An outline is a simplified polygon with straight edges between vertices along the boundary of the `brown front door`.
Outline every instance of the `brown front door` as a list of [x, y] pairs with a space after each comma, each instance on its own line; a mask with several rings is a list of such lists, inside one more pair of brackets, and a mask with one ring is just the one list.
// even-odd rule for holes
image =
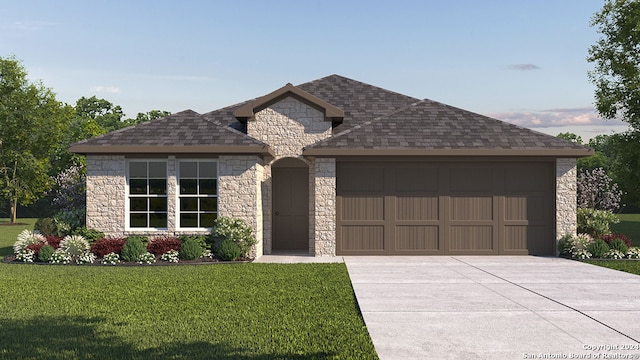
[[307, 167], [272, 167], [273, 191], [273, 250], [309, 250], [309, 176]]

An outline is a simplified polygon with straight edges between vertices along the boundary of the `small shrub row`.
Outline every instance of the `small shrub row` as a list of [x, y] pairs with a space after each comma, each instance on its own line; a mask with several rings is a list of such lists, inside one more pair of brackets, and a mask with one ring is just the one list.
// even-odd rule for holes
[[628, 258], [631, 259], [636, 259], [640, 258], [640, 248], [634, 247], [629, 247], [625, 241], [619, 237], [612, 237], [608, 238], [609, 242], [602, 239], [595, 239], [588, 234], [582, 233], [575, 235], [567, 234], [560, 239], [558, 243], [558, 250], [561, 255], [577, 259], [601, 258], [618, 259]]

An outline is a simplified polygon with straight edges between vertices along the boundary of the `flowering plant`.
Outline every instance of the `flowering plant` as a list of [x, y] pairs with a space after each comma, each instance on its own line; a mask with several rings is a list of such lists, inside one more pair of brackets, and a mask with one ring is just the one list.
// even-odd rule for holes
[[89, 249], [89, 245], [87, 241], [82, 236], [78, 235], [73, 235], [71, 236], [66, 236], [60, 243], [60, 249], [64, 250], [72, 259], [76, 259], [86, 253]]
[[578, 250], [573, 253], [573, 257], [577, 259], [581, 259], [582, 260], [591, 258], [592, 254], [587, 250], [583, 249], [579, 249], [581, 250]]
[[36, 253], [32, 250], [27, 249], [23, 249], [16, 254], [16, 260], [24, 262], [32, 263], [34, 261]]
[[13, 248], [15, 254], [19, 253], [27, 246], [31, 244], [45, 243], [46, 239], [43, 235], [36, 231], [23, 230], [17, 237], [17, 241], [14, 243]]
[[632, 259], [640, 259], [640, 248], [636, 247], [630, 247], [627, 252], [627, 258]]
[[66, 251], [59, 249], [57, 249], [51, 256], [49, 262], [52, 264], [61, 264], [65, 265], [70, 263], [71, 259], [71, 257]]
[[137, 257], [137, 262], [140, 264], [150, 264], [155, 263], [155, 255], [149, 252], [146, 252]]
[[611, 259], [621, 259], [625, 257], [625, 254], [624, 254], [618, 250], [613, 249], [611, 250], [610, 250], [603, 255], [603, 257]]
[[105, 255], [104, 254], [103, 260], [103, 264], [114, 265], [115, 265], [120, 262], [120, 258], [118, 254], [113, 252]]
[[167, 261], [171, 263], [178, 263], [179, 259], [179, 252], [175, 250], [171, 250], [161, 255], [160, 259], [163, 261]]
[[90, 264], [94, 263], [96, 259], [96, 255], [90, 252], [85, 252], [85, 253], [78, 257], [77, 262], [79, 264]]

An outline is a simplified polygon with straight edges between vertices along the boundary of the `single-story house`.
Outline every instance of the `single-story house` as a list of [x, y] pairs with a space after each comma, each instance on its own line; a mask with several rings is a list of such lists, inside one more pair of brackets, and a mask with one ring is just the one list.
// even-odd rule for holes
[[253, 256], [282, 251], [303, 251], [315, 256], [354, 255], [507, 255], [516, 254], [555, 255], [557, 238], [576, 231], [576, 158], [592, 155], [592, 150], [574, 143], [434, 101], [417, 99], [337, 75], [332, 75], [295, 86], [288, 84], [264, 96], [203, 114], [188, 110], [73, 144], [69, 151], [87, 155], [87, 226], [112, 236], [193, 234], [208, 231], [216, 216], [239, 217], [252, 227], [258, 240]]

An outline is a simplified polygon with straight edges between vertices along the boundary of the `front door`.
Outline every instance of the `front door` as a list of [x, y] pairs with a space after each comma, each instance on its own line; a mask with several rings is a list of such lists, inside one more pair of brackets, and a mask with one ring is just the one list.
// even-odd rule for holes
[[273, 191], [273, 218], [273, 250], [309, 250], [309, 176], [307, 167], [272, 167]]

